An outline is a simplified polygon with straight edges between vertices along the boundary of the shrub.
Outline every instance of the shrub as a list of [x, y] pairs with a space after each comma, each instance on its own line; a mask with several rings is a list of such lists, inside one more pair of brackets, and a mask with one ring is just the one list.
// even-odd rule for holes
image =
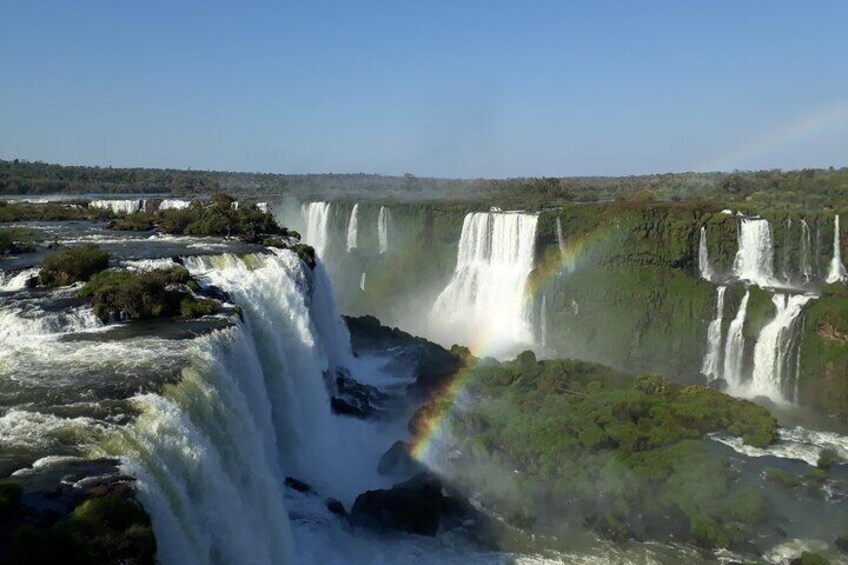
[[840, 458], [833, 450], [829, 449], [823, 449], [819, 455], [817, 463], [817, 467], [820, 469], [827, 470], [840, 462]]
[[88, 281], [91, 277], [107, 268], [109, 261], [109, 254], [93, 244], [84, 244], [80, 246], [66, 249], [45, 259], [39, 275], [41, 284], [47, 286], [63, 286], [82, 281]]
[[774, 482], [786, 488], [793, 488], [799, 486], [802, 482], [801, 478], [797, 475], [778, 468], [770, 468], [765, 471], [765, 476], [767, 480]]
[[34, 234], [29, 230], [18, 228], [8, 228], [4, 229], [0, 229], [0, 254], [12, 254], [30, 252], [35, 249], [36, 243]]
[[314, 268], [316, 264], [316, 256], [314, 248], [305, 244], [299, 243], [291, 247], [291, 250], [295, 252], [302, 261], [307, 264], [310, 268]]

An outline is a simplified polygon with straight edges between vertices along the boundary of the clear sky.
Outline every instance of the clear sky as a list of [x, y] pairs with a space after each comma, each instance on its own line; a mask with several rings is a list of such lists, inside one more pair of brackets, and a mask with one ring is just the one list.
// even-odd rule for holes
[[7, 0], [0, 5], [0, 157], [79, 164], [286, 172], [369, 172], [464, 177], [620, 174], [673, 171], [848, 166], [848, 0], [575, 1], [425, 0], [250, 1], [184, 0]]

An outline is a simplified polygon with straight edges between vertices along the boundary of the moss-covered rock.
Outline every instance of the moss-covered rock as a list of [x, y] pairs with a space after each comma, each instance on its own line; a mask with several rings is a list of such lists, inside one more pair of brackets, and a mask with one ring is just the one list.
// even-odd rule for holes
[[91, 277], [107, 268], [109, 263], [109, 254], [98, 246], [93, 244], [84, 244], [77, 247], [72, 247], [50, 256], [44, 260], [39, 276], [41, 284], [45, 286], [63, 286], [83, 281], [88, 281]]

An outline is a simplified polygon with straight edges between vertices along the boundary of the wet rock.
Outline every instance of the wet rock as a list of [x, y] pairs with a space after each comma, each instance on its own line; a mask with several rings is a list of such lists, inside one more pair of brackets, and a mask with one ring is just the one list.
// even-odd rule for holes
[[316, 494], [310, 485], [298, 479], [291, 477], [286, 477], [284, 482], [285, 486], [299, 492], [309, 494]]
[[342, 503], [336, 499], [332, 498], [328, 498], [325, 502], [326, 508], [332, 513], [341, 516], [346, 516], [346, 511]]
[[844, 536], [841, 536], [835, 540], [834, 544], [839, 550], [843, 552], [848, 553], [848, 535]]
[[343, 370], [337, 370], [335, 383], [337, 392], [331, 399], [331, 407], [334, 413], [365, 419], [376, 415], [384, 404], [390, 397], [376, 387], [358, 382]]
[[724, 392], [728, 388], [728, 384], [726, 380], [722, 378], [718, 378], [713, 380], [709, 382], [707, 386], [712, 389], [720, 392]]
[[381, 456], [378, 466], [378, 472], [383, 475], [413, 475], [423, 471], [424, 467], [417, 461], [413, 457], [411, 453], [412, 446], [404, 441], [397, 441]]
[[408, 481], [395, 485], [389, 490], [373, 490], [360, 494], [355, 501], [351, 511], [351, 522], [356, 525], [378, 529], [393, 529], [422, 535], [433, 536], [438, 532], [443, 508], [443, 499], [441, 483], [437, 478], [422, 472]]

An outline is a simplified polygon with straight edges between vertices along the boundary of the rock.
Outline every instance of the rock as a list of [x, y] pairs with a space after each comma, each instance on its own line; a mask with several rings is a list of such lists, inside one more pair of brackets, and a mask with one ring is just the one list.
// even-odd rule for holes
[[332, 513], [341, 516], [346, 516], [346, 511], [342, 503], [336, 499], [332, 498], [328, 498], [325, 502], [327, 509]]
[[834, 544], [839, 550], [843, 552], [848, 553], [848, 535], [844, 536], [837, 538]]
[[373, 386], [358, 382], [342, 370], [337, 370], [335, 385], [338, 393], [331, 398], [331, 407], [336, 414], [352, 416], [364, 419], [369, 418], [377, 414], [381, 405], [390, 397]]
[[291, 477], [286, 477], [284, 482], [285, 486], [299, 492], [309, 494], [316, 494], [310, 485], [298, 479]]
[[348, 402], [347, 400], [335, 396], [331, 398], [331, 408], [332, 412], [338, 415], [350, 416], [362, 419], [367, 419], [374, 415], [374, 410], [369, 406], [362, 406]]
[[413, 458], [411, 454], [411, 445], [403, 441], [397, 441], [381, 456], [377, 470], [382, 475], [412, 475], [424, 471], [424, 466]]
[[707, 386], [712, 389], [720, 392], [724, 392], [728, 388], [728, 384], [726, 380], [722, 378], [718, 378], [713, 380], [709, 382]]
[[389, 490], [373, 490], [360, 494], [355, 501], [351, 511], [351, 520], [352, 524], [378, 529], [393, 529], [423, 535], [433, 536], [438, 532], [443, 508], [443, 499], [441, 483], [437, 478], [425, 473], [421, 473], [408, 481], [395, 485]]

